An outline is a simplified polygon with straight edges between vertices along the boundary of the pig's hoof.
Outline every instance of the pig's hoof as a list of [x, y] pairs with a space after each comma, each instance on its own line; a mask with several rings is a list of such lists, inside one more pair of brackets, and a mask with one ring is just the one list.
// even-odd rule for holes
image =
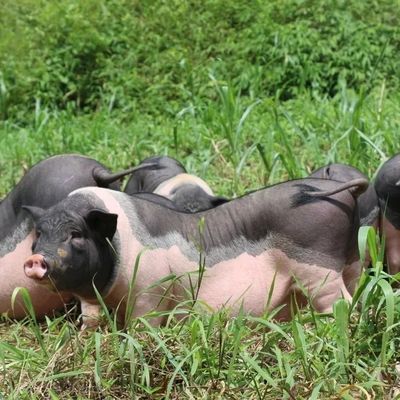
[[100, 319], [98, 318], [83, 316], [82, 317], [82, 324], [80, 329], [81, 331], [88, 330], [93, 330], [97, 329], [100, 325]]
[[82, 312], [81, 317], [82, 321], [81, 330], [93, 330], [97, 329], [100, 325], [101, 319], [101, 308], [99, 304], [92, 304], [85, 301], [81, 299], [81, 310]]

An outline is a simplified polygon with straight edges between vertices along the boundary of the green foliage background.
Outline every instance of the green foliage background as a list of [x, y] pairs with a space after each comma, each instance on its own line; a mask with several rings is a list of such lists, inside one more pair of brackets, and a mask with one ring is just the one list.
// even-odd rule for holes
[[248, 1], [157, 1], [113, 0], [61, 1], [3, 0], [0, 18], [0, 68], [2, 75], [2, 117], [18, 117], [21, 112], [33, 111], [36, 98], [45, 106], [65, 109], [71, 102], [77, 110], [92, 111], [104, 106], [132, 112], [138, 107], [141, 112], [156, 114], [179, 111], [183, 104], [195, 101], [199, 97], [213, 100], [213, 94], [207, 91], [210, 72], [229, 81], [245, 96], [291, 98], [306, 90], [333, 97], [339, 90], [341, 81], [346, 82], [347, 87], [359, 90], [361, 86], [371, 87], [380, 84], [384, 78], [393, 91], [398, 90], [400, 64], [399, 3], [387, 0], [378, 1], [338, 0], [326, 2], [310, 0]]

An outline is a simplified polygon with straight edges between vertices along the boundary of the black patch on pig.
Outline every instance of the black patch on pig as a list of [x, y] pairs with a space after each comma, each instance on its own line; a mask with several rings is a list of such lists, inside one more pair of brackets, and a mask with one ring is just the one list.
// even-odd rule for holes
[[175, 189], [172, 193], [172, 200], [177, 210], [192, 213], [204, 211], [225, 203], [229, 200], [222, 197], [220, 197], [210, 195], [206, 192], [200, 187], [196, 185], [190, 184], [185, 184]]
[[320, 201], [322, 198], [326, 199], [326, 197], [320, 197], [312, 196], [308, 193], [317, 192], [321, 190], [313, 186], [306, 184], [295, 184], [294, 186], [299, 188], [299, 192], [298, 192], [292, 196], [291, 201], [291, 206], [294, 208], [305, 204], [309, 204]]

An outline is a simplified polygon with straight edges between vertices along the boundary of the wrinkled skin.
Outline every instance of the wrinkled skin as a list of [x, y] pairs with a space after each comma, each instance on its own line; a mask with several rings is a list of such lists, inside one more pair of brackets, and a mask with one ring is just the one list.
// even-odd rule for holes
[[[290, 317], [289, 303], [292, 295], [299, 299], [298, 304], [304, 304], [303, 291], [309, 294], [317, 311], [324, 312], [331, 311], [333, 302], [340, 297], [351, 298], [342, 279], [345, 266], [354, 259], [357, 252], [358, 217], [356, 197], [369, 183], [363, 179], [345, 184], [327, 180], [307, 178], [283, 183], [252, 193], [210, 210], [194, 214], [182, 213], [147, 199], [98, 188], [88, 188], [77, 190], [60, 203], [46, 211], [31, 207], [27, 208], [34, 220], [38, 237], [32, 248], [33, 254], [24, 263], [25, 274], [33, 280], [48, 286], [50, 282], [60, 290], [70, 290], [82, 300], [83, 313], [97, 303], [93, 283], [103, 297], [105, 304], [117, 310], [122, 321], [128, 309], [128, 297], [132, 302], [132, 316], [139, 316], [153, 310], [161, 311], [170, 310], [187, 297], [191, 287], [199, 285], [198, 302], [207, 304], [212, 309], [227, 307], [234, 315], [243, 307], [244, 312], [257, 315], [281, 305], [286, 305], [278, 317], [285, 320]], [[199, 248], [204, 255], [205, 265], [204, 274], [200, 282], [198, 266]], [[156, 325], [164, 322], [161, 316], [151, 321]], [[128, 296], [130, 282], [133, 286], [133, 296]], [[140, 256], [137, 271], [134, 265]], [[267, 306], [268, 292], [272, 292]], [[203, 229], [198, 228], [203, 220]]]
[[384, 163], [379, 170], [375, 180], [375, 189], [378, 196], [381, 213], [380, 226], [381, 233], [385, 236], [385, 255], [389, 274], [396, 274], [400, 272], [400, 155], [396, 155]]
[[229, 201], [225, 198], [214, 195], [210, 187], [201, 179], [197, 177], [186, 173], [186, 170], [180, 162], [168, 156], [158, 156], [145, 159], [140, 165], [146, 163], [152, 165], [156, 163], [157, 167], [142, 168], [134, 173], [132, 175], [125, 187], [124, 192], [130, 195], [142, 192], [154, 193], [169, 199], [173, 204], [176, 210], [192, 213], [209, 209]]
[[13, 309], [11, 302], [12, 293], [16, 287], [23, 287], [28, 288], [37, 317], [51, 314], [55, 310], [62, 309], [65, 302], [72, 298], [70, 293], [52, 293], [27, 278], [21, 268], [21, 264], [31, 254], [31, 247], [35, 237], [31, 220], [27, 212], [22, 209], [22, 204], [44, 208], [51, 207], [67, 196], [70, 192], [78, 188], [88, 186], [102, 186], [117, 190], [119, 186], [118, 178], [132, 171], [132, 169], [121, 173], [112, 174], [100, 163], [90, 158], [73, 154], [69, 155], [58, 155], [42, 161], [32, 167], [15, 187], [0, 204], [0, 314], [7, 314], [11, 317], [18, 318], [23, 318], [26, 314], [21, 297], [17, 296]]

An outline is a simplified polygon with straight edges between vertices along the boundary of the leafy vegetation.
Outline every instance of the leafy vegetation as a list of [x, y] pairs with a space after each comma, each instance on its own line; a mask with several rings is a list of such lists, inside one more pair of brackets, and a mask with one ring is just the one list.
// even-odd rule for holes
[[201, 2], [176, 0], [168, 2], [152, 0], [144, 4], [134, 0], [40, 1], [28, 0], [19, 1], [3, 0], [0, 21], [1, 116], [17, 117], [21, 120], [34, 109], [37, 98], [44, 106], [92, 111], [102, 107], [132, 113], [138, 108], [152, 114], [176, 113], [184, 105], [195, 105], [199, 99], [215, 100], [215, 95], [209, 86], [209, 73], [231, 81], [239, 92], [253, 98], [275, 96], [283, 99], [294, 98], [305, 89], [324, 95], [333, 96], [339, 91], [342, 80], [351, 88], [370, 87], [385, 81], [394, 92], [399, 88], [398, 72], [400, 68], [398, 54], [400, 46], [399, 21], [400, 4], [389, 0], [371, 1], [338, 1], [290, 0], [263, 2], [252, 0], [242, 2], [209, 0]]
[[[399, 74], [400, 66], [400, 3], [387, 0], [319, 1], [315, 0], [233, 1], [207, 0], [202, 2], [113, 0], [88, 1], [3, 0], [0, 17], [0, 196], [10, 191], [31, 164], [56, 153], [77, 152], [92, 156], [115, 170], [135, 164], [153, 154], [168, 154], [181, 160], [188, 170], [206, 179], [219, 195], [234, 196], [290, 178], [305, 176], [318, 167], [333, 161], [351, 163], [372, 178], [380, 164], [398, 151], [400, 120]], [[344, 399], [395, 398], [400, 388], [400, 300], [391, 285], [396, 278], [385, 275], [380, 240], [372, 230], [361, 230], [360, 239], [361, 255], [366, 242], [373, 257], [372, 268], [363, 274], [352, 305], [338, 300], [333, 315], [319, 315], [309, 308], [295, 316], [291, 323], [276, 323], [271, 313], [259, 318], [242, 315], [230, 320], [223, 312], [207, 315], [196, 308], [188, 311], [186, 322], [176, 320], [172, 313], [167, 326], [155, 329], [148, 324], [146, 317], [132, 321], [126, 331], [120, 331], [106, 312], [104, 328], [96, 332], [79, 332], [76, 306], [63, 315], [37, 322], [32, 316], [18, 322], [3, 319], [0, 323], [0, 399], [101, 399], [105, 398], [238, 399]]]

